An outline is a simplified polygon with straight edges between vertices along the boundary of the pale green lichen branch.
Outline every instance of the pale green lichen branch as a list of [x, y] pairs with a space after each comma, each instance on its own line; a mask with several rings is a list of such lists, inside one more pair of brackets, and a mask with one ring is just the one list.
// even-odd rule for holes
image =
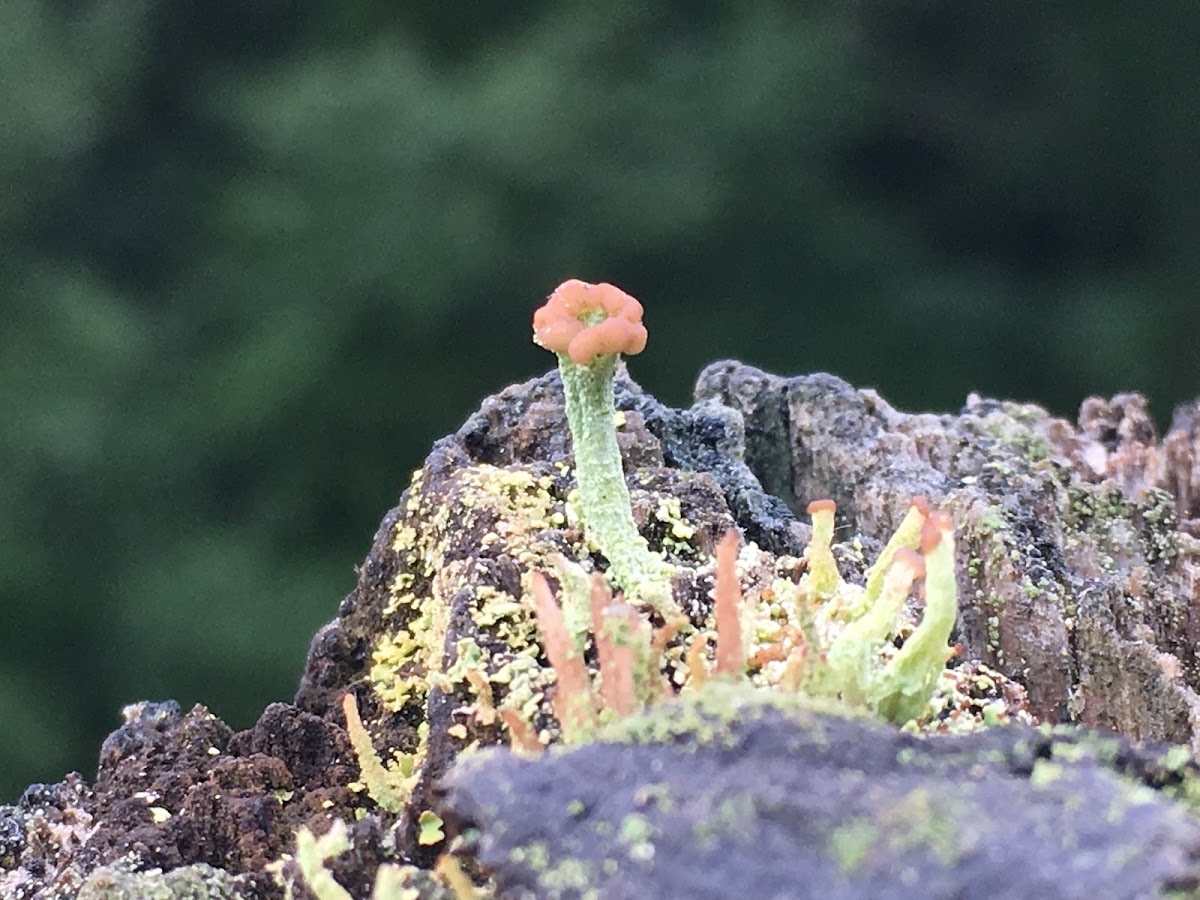
[[827, 656], [828, 683], [847, 703], [874, 708], [873, 698], [879, 674], [880, 653], [885, 643], [896, 631], [899, 615], [913, 583], [924, 571], [924, 561], [915, 551], [907, 550], [894, 556], [893, 563], [887, 572], [875, 602], [861, 617], [847, 625], [830, 646]]
[[920, 546], [922, 529], [930, 512], [929, 500], [922, 496], [913, 498], [902, 522], [888, 542], [873, 565], [867, 570], [865, 589], [861, 606], [851, 612], [851, 619], [861, 615], [875, 603], [883, 589], [885, 577], [891, 568], [894, 557], [901, 550], [915, 550]]
[[[838, 697], [849, 705], [866, 707], [899, 725], [923, 715], [952, 650], [947, 644], [957, 616], [953, 526], [945, 512], [931, 512], [927, 500], [915, 497], [903, 521], [867, 574], [865, 587], [859, 588], [842, 581], [831, 551], [835, 504], [827, 499], [809, 505], [814, 531], [805, 555], [809, 568], [796, 593], [797, 613], [809, 646], [823, 651], [816, 656], [800, 681], [800, 688], [812, 694]], [[900, 626], [900, 614], [914, 582], [924, 577], [926, 606], [922, 621], [889, 659], [885, 645], [896, 636]], [[828, 606], [824, 629], [818, 628], [810, 611], [814, 603]]]
[[411, 773], [406, 777], [403, 773], [386, 767], [374, 749], [371, 738], [361, 719], [354, 693], [347, 692], [343, 697], [343, 710], [349, 739], [359, 763], [362, 783], [372, 800], [387, 812], [398, 814], [404, 811], [417, 781], [416, 773]]
[[841, 577], [832, 553], [832, 543], [836, 506], [832, 500], [818, 500], [810, 503], [807, 510], [812, 520], [812, 535], [803, 555], [808, 565], [805, 580], [808, 590], [817, 597], [824, 599], [834, 596], [841, 587]]
[[616, 437], [613, 380], [617, 357], [613, 354], [598, 357], [590, 366], [579, 366], [560, 353], [559, 359], [566, 400], [566, 411], [573, 438], [581, 513], [588, 532], [608, 561], [613, 580], [630, 595], [657, 607], [662, 601], [662, 588], [669, 583], [671, 568], [661, 557], [650, 550], [646, 541], [637, 530], [633, 517], [631, 499], [626, 484]]
[[922, 529], [921, 549], [925, 558], [925, 610], [920, 624], [897, 653], [885, 666], [869, 704], [891, 721], [902, 722], [917, 718], [922, 714], [953, 651], [948, 642], [957, 618], [957, 591], [954, 563], [955, 548], [952, 523], [948, 514], [940, 511], [930, 515]]
[[[334, 819], [328, 831], [319, 838], [303, 825], [296, 833], [294, 861], [304, 888], [318, 900], [353, 900], [353, 895], [336, 881], [326, 865], [353, 847], [345, 821]], [[370, 900], [415, 900], [431, 896], [429, 885], [421, 886], [415, 883], [414, 875], [420, 875], [415, 866], [385, 863], [377, 869]], [[450, 890], [436, 892], [438, 896], [452, 896], [457, 900], [477, 900], [479, 894], [449, 857], [445, 856], [439, 861], [437, 871]], [[296, 894], [295, 876], [285, 877], [287, 855], [270, 864], [266, 868], [284, 888], [285, 900], [292, 900]]]
[[[352, 847], [345, 824], [341, 819], [335, 819], [327, 833], [317, 838], [307, 827], [301, 827], [296, 834], [296, 846], [295, 859], [305, 884], [319, 900], [353, 900], [350, 892], [336, 882], [326, 867], [328, 861], [346, 852]], [[292, 885], [287, 884], [287, 893], [291, 897]]]

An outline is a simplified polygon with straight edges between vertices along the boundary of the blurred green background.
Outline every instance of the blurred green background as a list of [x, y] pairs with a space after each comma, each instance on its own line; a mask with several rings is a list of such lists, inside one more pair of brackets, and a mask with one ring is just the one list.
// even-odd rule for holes
[[736, 356], [782, 374], [830, 370], [912, 409], [955, 410], [969, 391], [1036, 401], [1069, 415], [1087, 394], [1143, 389], [1163, 422], [1174, 404], [1200, 395], [1200, 163], [1199, 5], [1189, 0], [1036, 4], [699, 2], [432, 2], [237, 0], [5, 0], [0, 5], [0, 692], [0, 801], [74, 768], [93, 774], [98, 744], [125, 703], [142, 698], [202, 701], [236, 727], [248, 727], [266, 702], [291, 697], [311, 634], [335, 613], [378, 524], [435, 438], [454, 429], [486, 394], [550, 368], [553, 360], [530, 343], [530, 310], [565, 276], [614, 281], [645, 302], [652, 341], [631, 372], [664, 401], [684, 405], [700, 366]]

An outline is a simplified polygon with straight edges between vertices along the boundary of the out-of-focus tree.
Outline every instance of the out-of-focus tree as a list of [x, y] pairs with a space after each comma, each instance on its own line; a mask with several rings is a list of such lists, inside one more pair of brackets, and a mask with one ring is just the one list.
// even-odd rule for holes
[[114, 539], [106, 486], [100, 478], [113, 437], [108, 426], [121, 401], [112, 389], [131, 378], [145, 359], [147, 334], [118, 291], [99, 273], [43, 243], [39, 230], [49, 204], [86, 181], [88, 163], [118, 110], [129, 101], [143, 54], [148, 2], [96, 5], [69, 17], [33, 0], [0, 3], [0, 283], [4, 314], [0, 330], [0, 615], [0, 789], [6, 795], [25, 781], [79, 759], [89, 704], [111, 702], [92, 675], [100, 655], [106, 602], [102, 556]]

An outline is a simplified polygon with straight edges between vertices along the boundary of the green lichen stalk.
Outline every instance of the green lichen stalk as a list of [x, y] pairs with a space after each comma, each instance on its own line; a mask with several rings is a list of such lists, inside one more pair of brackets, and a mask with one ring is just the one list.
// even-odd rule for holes
[[891, 568], [893, 560], [898, 552], [905, 549], [916, 550], [920, 545], [923, 526], [930, 513], [930, 505], [925, 497], [919, 496], [913, 499], [903, 520], [875, 562], [866, 573], [866, 585], [861, 604], [850, 612], [851, 619], [862, 615], [875, 604], [884, 588], [884, 581]]
[[559, 354], [559, 361], [565, 396], [567, 417], [573, 438], [580, 506], [587, 531], [609, 562], [614, 581], [628, 593], [645, 601], [660, 600], [670, 572], [669, 566], [651, 550], [636, 528], [616, 437], [613, 381], [617, 359], [615, 354], [600, 355], [588, 366], [579, 366], [564, 354]]

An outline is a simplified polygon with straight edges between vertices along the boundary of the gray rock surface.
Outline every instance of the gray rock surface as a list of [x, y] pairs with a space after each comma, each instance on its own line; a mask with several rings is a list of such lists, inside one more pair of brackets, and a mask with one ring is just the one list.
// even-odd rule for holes
[[609, 900], [652, 900], [656, 898], [890, 898], [920, 900], [986, 898], [1140, 898], [1197, 888], [1200, 821], [1170, 794], [1184, 780], [1169, 754], [1139, 749], [1122, 740], [1076, 731], [1054, 734], [1016, 725], [967, 736], [919, 738], [860, 720], [797, 707], [779, 709], [735, 686], [718, 685], [701, 696], [664, 705], [614, 729], [613, 739], [529, 760], [501, 750], [463, 761], [447, 781], [446, 808], [473, 838], [470, 853], [495, 876], [499, 896], [510, 898], [605, 898]]
[[1086, 401], [1076, 426], [1034, 406], [971, 397], [958, 415], [905, 414], [875, 394], [823, 373], [784, 379], [732, 361], [709, 366], [697, 379], [697, 400], [719, 402], [740, 412], [745, 423], [745, 461], [764, 486], [795, 509], [820, 496], [833, 498], [848, 532], [879, 540], [891, 533], [912, 495], [923, 494], [950, 511], [957, 527], [960, 602], [959, 635], [965, 658], [983, 661], [1026, 687], [1031, 711], [1042, 721], [1075, 721], [1111, 728], [1131, 737], [1187, 743], [1195, 749], [1200, 718], [1200, 542], [1196, 537], [1200, 511], [1200, 405], [1179, 409], [1170, 433], [1159, 442], [1143, 398], [1134, 394]]

